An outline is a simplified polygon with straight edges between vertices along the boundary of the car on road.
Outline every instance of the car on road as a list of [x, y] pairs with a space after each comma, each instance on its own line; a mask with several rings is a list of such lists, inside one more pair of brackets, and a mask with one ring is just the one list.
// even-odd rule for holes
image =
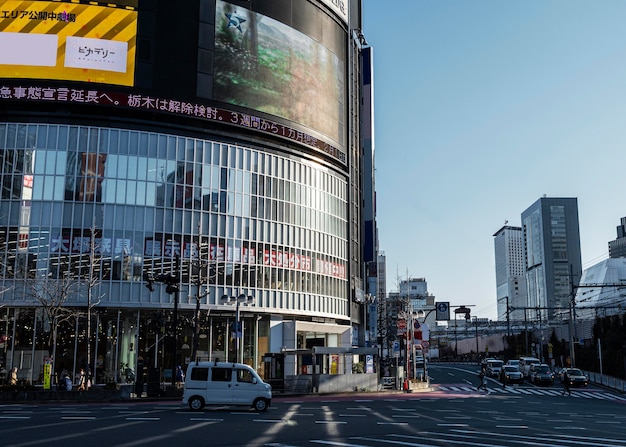
[[523, 377], [517, 366], [505, 364], [501, 369], [500, 378], [500, 382], [504, 384], [515, 384], [515, 383], [519, 384], [523, 382]]
[[529, 370], [531, 365], [534, 364], [538, 364], [542, 362], [537, 358], [533, 357], [520, 357], [519, 360], [519, 368], [525, 378], [529, 378]]
[[192, 411], [200, 411], [207, 405], [236, 406], [236, 405], [249, 406], [258, 411], [265, 411], [269, 408], [272, 398], [272, 389], [270, 385], [262, 380], [255, 370], [245, 364], [226, 362], [208, 362], [194, 361], [189, 364], [185, 378], [182, 403], [187, 404]]
[[529, 373], [529, 381], [536, 385], [550, 385], [550, 386], [554, 384], [555, 375], [548, 364], [535, 363], [530, 366]]
[[482, 361], [482, 369], [486, 372], [487, 376], [492, 377], [499, 377], [504, 361], [492, 358], [488, 358]]
[[562, 384], [564, 380], [564, 373], [567, 372], [569, 383], [571, 387], [586, 387], [588, 384], [588, 378], [580, 369], [576, 368], [563, 368], [559, 373], [559, 377]]
[[519, 359], [509, 359], [505, 364], [505, 366], [513, 366], [517, 368], [519, 370], [520, 363]]

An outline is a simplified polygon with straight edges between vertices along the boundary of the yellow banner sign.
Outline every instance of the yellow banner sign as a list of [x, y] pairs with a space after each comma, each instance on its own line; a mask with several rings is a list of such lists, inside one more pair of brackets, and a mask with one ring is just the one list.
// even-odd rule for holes
[[53, 366], [49, 363], [47, 363], [43, 365], [43, 389], [46, 390], [50, 390], [51, 386], [51, 366]]
[[132, 86], [134, 82], [136, 44], [137, 12], [130, 9], [73, 3], [38, 1], [8, 1], [0, 2], [0, 49], [0, 78], [27, 78], [69, 80]]

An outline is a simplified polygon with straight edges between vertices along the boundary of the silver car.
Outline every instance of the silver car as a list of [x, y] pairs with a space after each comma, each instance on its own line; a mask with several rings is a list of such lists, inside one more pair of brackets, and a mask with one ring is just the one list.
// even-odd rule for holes
[[505, 384], [522, 383], [523, 381], [523, 375], [516, 366], [510, 365], [503, 365], [500, 376], [500, 381]]
[[547, 364], [532, 364], [529, 370], [529, 381], [536, 385], [550, 385], [550, 386], [554, 384], [555, 375]]

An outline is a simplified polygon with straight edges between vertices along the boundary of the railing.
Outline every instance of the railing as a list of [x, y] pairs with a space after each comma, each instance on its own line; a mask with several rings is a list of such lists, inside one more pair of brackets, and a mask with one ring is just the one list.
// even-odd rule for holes
[[622, 393], [626, 393], [626, 381], [622, 379], [600, 374], [596, 372], [591, 372], [585, 371], [585, 374], [589, 377], [589, 381], [609, 388], [614, 389]]

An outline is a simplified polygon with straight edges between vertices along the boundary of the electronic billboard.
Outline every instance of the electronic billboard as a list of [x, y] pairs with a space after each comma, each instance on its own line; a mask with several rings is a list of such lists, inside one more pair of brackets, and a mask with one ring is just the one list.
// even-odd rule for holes
[[134, 82], [137, 22], [136, 0], [101, 5], [70, 2], [0, 0], [0, 78], [53, 79], [132, 86]]
[[215, 61], [213, 99], [277, 116], [313, 129], [343, 145], [345, 124], [345, 64], [342, 58], [311, 37], [273, 18], [221, 0], [216, 0]]

